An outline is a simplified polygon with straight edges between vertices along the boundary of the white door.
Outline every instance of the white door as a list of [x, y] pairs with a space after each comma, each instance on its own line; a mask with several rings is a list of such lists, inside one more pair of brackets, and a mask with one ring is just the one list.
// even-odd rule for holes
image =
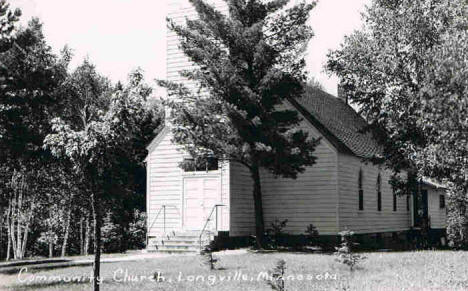
[[[186, 177], [184, 180], [184, 228], [191, 230], [201, 230], [204, 225], [214, 206], [220, 202], [220, 182], [218, 177], [198, 177], [194, 178], [190, 177]], [[216, 220], [214, 211], [212, 218], [212, 222]], [[213, 223], [209, 223], [211, 228]]]

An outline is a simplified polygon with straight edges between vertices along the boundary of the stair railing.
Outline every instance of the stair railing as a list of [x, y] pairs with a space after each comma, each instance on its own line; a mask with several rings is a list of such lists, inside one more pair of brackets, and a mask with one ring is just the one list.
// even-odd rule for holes
[[162, 212], [163, 214], [163, 232], [166, 233], [166, 208], [171, 207], [175, 208], [177, 211], [178, 209], [176, 205], [167, 205], [163, 204], [157, 213], [156, 217], [153, 220], [151, 224], [147, 230], [146, 237], [146, 246], [148, 247], [149, 240], [149, 236], [148, 234], [151, 229], [152, 228]]
[[210, 213], [205, 222], [204, 226], [201, 231], [199, 236], [199, 240], [200, 250], [202, 249], [202, 237], [204, 233], [205, 232], [209, 222], [210, 222], [214, 212], [216, 212], [215, 221], [216, 221], [215, 228], [216, 232], [218, 228], [218, 207], [223, 207], [227, 205], [219, 204], [215, 204], [217, 205], [214, 205]]

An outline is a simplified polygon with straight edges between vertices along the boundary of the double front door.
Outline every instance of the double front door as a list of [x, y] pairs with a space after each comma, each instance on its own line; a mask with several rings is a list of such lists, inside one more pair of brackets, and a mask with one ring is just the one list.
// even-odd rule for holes
[[[184, 210], [183, 227], [187, 230], [201, 230], [205, 224], [208, 217], [216, 204], [219, 204], [221, 200], [220, 185], [220, 177], [183, 177], [184, 182], [183, 183], [184, 189], [183, 194]], [[216, 220], [216, 210], [211, 217], [211, 222], [215, 222]], [[209, 228], [213, 228], [213, 223], [209, 223]]]

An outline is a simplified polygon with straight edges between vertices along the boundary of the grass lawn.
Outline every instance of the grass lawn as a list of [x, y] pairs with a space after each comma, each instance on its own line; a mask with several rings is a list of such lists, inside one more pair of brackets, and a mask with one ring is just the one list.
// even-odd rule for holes
[[[156, 258], [133, 262], [107, 263], [102, 265], [102, 290], [215, 290], [239, 291], [252, 290], [272, 290], [260, 276], [272, 268], [279, 259], [284, 259], [287, 265], [286, 276], [286, 290], [459, 290], [468, 290], [468, 253], [447, 251], [423, 251], [421, 252], [379, 253], [365, 254], [368, 258], [359, 269], [351, 273], [346, 267], [334, 261], [334, 257], [330, 255], [284, 253], [272, 253], [266, 254], [244, 253], [219, 255], [221, 270], [209, 271], [207, 266], [203, 265], [199, 256], [176, 256]], [[26, 272], [18, 278], [18, 274], [12, 275], [0, 275], [0, 290], [92, 290], [89, 281], [91, 267], [70, 267], [70, 268], [32, 272]], [[56, 278], [71, 279], [87, 278], [86, 282], [78, 283], [57, 282]], [[158, 270], [166, 280], [162, 282], [155, 282], [149, 279]]]

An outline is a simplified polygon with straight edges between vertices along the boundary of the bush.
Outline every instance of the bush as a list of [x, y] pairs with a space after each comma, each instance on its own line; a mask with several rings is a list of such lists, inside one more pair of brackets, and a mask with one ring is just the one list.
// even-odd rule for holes
[[146, 213], [135, 209], [133, 221], [129, 225], [128, 245], [128, 249], [134, 250], [138, 250], [146, 248], [146, 234], [147, 230], [146, 223]]
[[336, 251], [334, 254], [337, 258], [335, 259], [336, 261], [346, 265], [350, 268], [350, 271], [354, 271], [354, 268], [361, 262], [367, 258], [359, 254], [353, 253], [353, 249], [356, 244], [353, 241], [354, 232], [346, 230], [339, 233], [342, 241], [339, 247], [336, 247]]
[[287, 224], [288, 220], [286, 219], [282, 221], [278, 220], [280, 219], [275, 219], [275, 221], [271, 223], [271, 227], [270, 228], [266, 230], [266, 235], [265, 237], [267, 242], [267, 246], [272, 249], [277, 249], [281, 246], [285, 246], [285, 243], [281, 240], [283, 239], [285, 235], [284, 231], [283, 231]]
[[213, 253], [216, 249], [214, 240], [210, 242], [201, 250], [200, 254], [202, 257], [202, 261], [205, 265], [209, 266], [210, 270], [214, 270], [217, 269], [217, 265], [219, 262], [219, 258], [214, 257]]
[[318, 244], [319, 233], [316, 227], [312, 224], [309, 224], [305, 232], [310, 245], [313, 246], [319, 245]]
[[274, 269], [270, 272], [270, 277], [267, 281], [268, 285], [274, 290], [283, 291], [285, 291], [285, 281], [284, 279], [286, 267], [286, 262], [283, 260], [279, 260], [276, 265]]

